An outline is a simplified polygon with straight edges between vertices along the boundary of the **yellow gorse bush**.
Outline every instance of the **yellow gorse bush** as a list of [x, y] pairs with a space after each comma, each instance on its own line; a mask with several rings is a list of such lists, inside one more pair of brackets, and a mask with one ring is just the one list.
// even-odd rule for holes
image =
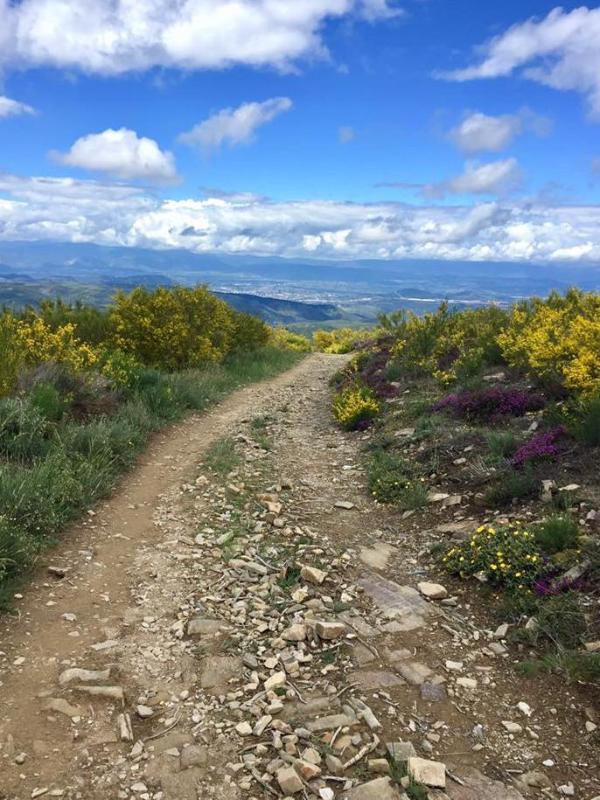
[[269, 334], [269, 342], [274, 346], [279, 347], [297, 352], [306, 353], [312, 351], [312, 346], [311, 342], [307, 337], [289, 330], [284, 327], [278, 326], [270, 329]]
[[91, 369], [98, 361], [98, 356], [93, 348], [79, 341], [75, 335], [75, 327], [70, 323], [53, 330], [39, 317], [19, 320], [6, 311], [0, 318], [0, 395], [5, 395], [13, 389], [20, 369], [32, 367], [45, 362], [53, 362], [67, 365], [76, 371]]
[[334, 398], [332, 408], [334, 417], [342, 427], [348, 430], [353, 430], [361, 423], [372, 419], [379, 413], [380, 405], [372, 391], [365, 386], [354, 385], [340, 391]]
[[413, 313], [395, 315], [382, 320], [388, 322], [396, 341], [392, 353], [409, 371], [433, 376], [444, 386], [459, 379], [475, 374], [485, 364], [499, 363], [500, 353], [497, 337], [507, 324], [507, 313], [495, 305], [452, 313], [447, 303], [442, 303], [437, 311], [419, 316]]
[[586, 397], [600, 394], [600, 294], [571, 289], [565, 296], [553, 293], [546, 301], [536, 299], [513, 308], [508, 327], [497, 337], [504, 357], [509, 364], [523, 368], [533, 376], [545, 382], [559, 384], [571, 391]]
[[231, 349], [235, 332], [234, 312], [226, 303], [210, 293], [205, 287], [168, 289], [160, 288], [152, 292], [140, 287], [128, 294], [118, 293], [110, 317], [116, 347], [147, 365], [173, 370], [199, 366], [208, 362], [220, 362]]
[[357, 342], [362, 338], [366, 338], [370, 334], [346, 327], [337, 329], [330, 331], [320, 330], [313, 332], [313, 343], [316, 350], [331, 354], [343, 354], [351, 352], [354, 348]]

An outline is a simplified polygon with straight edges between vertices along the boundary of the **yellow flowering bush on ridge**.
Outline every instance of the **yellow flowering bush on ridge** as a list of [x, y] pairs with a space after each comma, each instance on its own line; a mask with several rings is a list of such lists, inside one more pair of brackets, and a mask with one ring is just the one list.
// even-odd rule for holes
[[343, 389], [335, 395], [332, 406], [334, 417], [345, 430], [355, 430], [363, 424], [371, 421], [379, 413], [380, 406], [372, 391], [366, 387], [358, 385], [353, 385]]
[[313, 333], [313, 343], [316, 350], [331, 354], [345, 354], [353, 351], [358, 341], [367, 338], [371, 335], [368, 331], [355, 330], [348, 327], [335, 329], [330, 331], [324, 330], [318, 330]]
[[442, 557], [442, 563], [447, 571], [460, 577], [477, 576], [494, 586], [516, 591], [526, 590], [539, 578], [543, 571], [543, 560], [537, 545], [534, 533], [517, 523], [500, 526], [482, 525], [465, 541], [450, 548]]
[[119, 292], [110, 313], [110, 317], [115, 347], [132, 355], [146, 365], [171, 370], [194, 367], [210, 362], [220, 362], [229, 351], [235, 332], [234, 316], [230, 307], [203, 287], [191, 289], [180, 287], [172, 289], [160, 288], [153, 291], [140, 287], [127, 294]]
[[446, 301], [436, 311], [419, 316], [413, 313], [384, 316], [381, 320], [385, 329], [391, 330], [395, 340], [392, 352], [393, 357], [411, 373], [431, 375], [444, 386], [457, 380], [477, 373], [483, 366], [500, 363], [501, 359], [498, 336], [508, 322], [507, 312], [494, 305], [453, 312]]
[[306, 353], [311, 352], [312, 348], [311, 340], [301, 334], [296, 333], [284, 327], [278, 326], [269, 329], [269, 342], [275, 346], [291, 350], [295, 352]]
[[516, 306], [511, 313], [509, 326], [497, 338], [507, 363], [527, 370], [532, 376], [549, 384], [557, 384], [578, 395], [589, 397], [600, 394], [600, 294], [571, 289], [564, 296], [553, 292], [546, 301], [538, 298]]
[[52, 362], [65, 365], [77, 372], [91, 369], [98, 362], [98, 355], [92, 347], [79, 341], [75, 335], [75, 326], [69, 323], [53, 330], [40, 317], [21, 320], [17, 319], [9, 312], [5, 312], [0, 319], [0, 396], [9, 393], [14, 387], [20, 369], [31, 367], [47, 362]]

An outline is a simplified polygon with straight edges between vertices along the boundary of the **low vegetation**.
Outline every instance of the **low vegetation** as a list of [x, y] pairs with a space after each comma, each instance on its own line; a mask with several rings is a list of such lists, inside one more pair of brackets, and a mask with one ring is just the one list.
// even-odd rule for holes
[[[137, 289], [129, 294], [120, 294], [107, 311], [46, 301], [37, 312], [31, 308], [18, 315], [6, 311], [0, 317], [0, 604], [7, 601], [12, 583], [31, 566], [42, 549], [52, 542], [64, 527], [111, 490], [119, 476], [132, 465], [154, 431], [182, 416], [187, 410], [202, 410], [238, 387], [276, 374], [298, 361], [300, 348], [287, 347], [281, 332], [274, 333], [258, 319], [236, 312], [201, 286], [195, 289]], [[227, 470], [232, 467], [225, 444], [212, 453], [215, 469]]]
[[[594, 643], [600, 639], [600, 574], [598, 450], [600, 443], [600, 295], [575, 290], [522, 302], [509, 309], [494, 307], [454, 311], [444, 302], [437, 311], [419, 317], [402, 311], [382, 317], [378, 329], [358, 342], [352, 362], [335, 378], [334, 416], [347, 430], [366, 430], [368, 488], [374, 498], [401, 511], [422, 514], [421, 530], [433, 530], [440, 521], [461, 533], [451, 545], [433, 543], [435, 568], [475, 587], [484, 585], [512, 620], [515, 640], [532, 648], [532, 657], [524, 661], [524, 670], [552, 669], [579, 681], [597, 681], [600, 676], [600, 656]], [[372, 404], [363, 416], [358, 411], [367, 400]]]

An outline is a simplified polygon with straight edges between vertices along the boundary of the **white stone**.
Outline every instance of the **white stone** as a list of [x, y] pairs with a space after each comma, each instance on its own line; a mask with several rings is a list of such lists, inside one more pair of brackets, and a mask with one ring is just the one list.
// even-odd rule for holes
[[426, 598], [436, 600], [446, 598], [448, 595], [447, 589], [443, 585], [429, 582], [420, 582], [417, 586], [419, 592]]
[[445, 775], [446, 769], [444, 763], [424, 759], [417, 757], [412, 757], [408, 759], [407, 768], [409, 776], [415, 781], [430, 787], [444, 789], [446, 785], [446, 780]]

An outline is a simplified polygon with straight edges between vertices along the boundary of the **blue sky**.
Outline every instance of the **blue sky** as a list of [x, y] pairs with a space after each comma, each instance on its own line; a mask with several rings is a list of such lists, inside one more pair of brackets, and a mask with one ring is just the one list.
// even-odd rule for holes
[[600, 8], [572, 3], [505, 0], [500, 4], [458, 0], [140, 0], [133, 4], [117, 0], [20, 0], [0, 0], [0, 238], [51, 239], [309, 257], [439, 258], [600, 261]]

